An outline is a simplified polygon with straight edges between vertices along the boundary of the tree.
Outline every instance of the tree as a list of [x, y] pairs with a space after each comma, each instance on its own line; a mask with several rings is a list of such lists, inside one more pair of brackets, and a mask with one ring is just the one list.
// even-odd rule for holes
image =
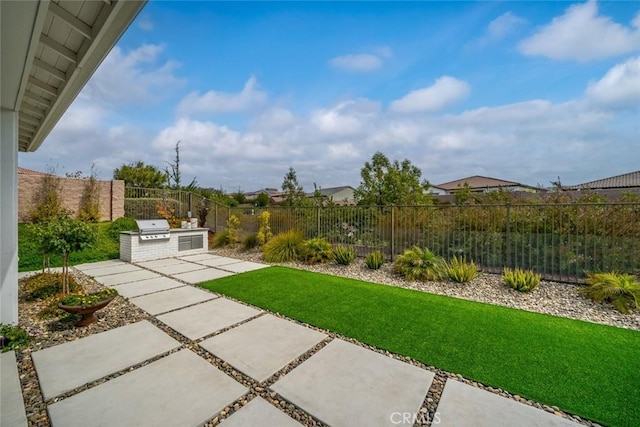
[[239, 188], [238, 191], [232, 194], [231, 195], [232, 198], [236, 200], [239, 205], [242, 204], [244, 204], [246, 201], [246, 196]]
[[361, 171], [362, 181], [354, 193], [355, 198], [359, 205], [420, 205], [431, 204], [431, 196], [427, 193], [430, 184], [425, 180], [421, 180], [421, 169], [411, 164], [410, 160], [406, 159], [401, 162], [396, 160], [392, 162], [381, 152], [376, 152], [370, 162], [366, 162]]
[[265, 207], [269, 205], [270, 198], [269, 197], [267, 193], [263, 192], [262, 192], [256, 197], [255, 201], [255, 205], [259, 207]]
[[162, 188], [166, 183], [168, 178], [166, 173], [151, 165], [145, 165], [144, 162], [139, 161], [135, 163], [125, 164], [114, 170], [114, 179], [125, 181], [125, 185], [129, 187], [150, 188]]
[[179, 146], [181, 141], [179, 139], [175, 146], [175, 150], [176, 154], [175, 159], [173, 163], [167, 162], [168, 166], [165, 169], [165, 173], [167, 177], [168, 186], [176, 190], [180, 190], [191, 191], [197, 188], [197, 184], [196, 177], [192, 179], [191, 183], [186, 186], [182, 186], [182, 179], [180, 168], [180, 148]]
[[298, 182], [295, 170], [290, 166], [288, 173], [284, 177], [283, 183], [281, 188], [285, 194], [285, 205], [290, 206], [302, 206], [306, 204], [307, 198], [302, 186]]

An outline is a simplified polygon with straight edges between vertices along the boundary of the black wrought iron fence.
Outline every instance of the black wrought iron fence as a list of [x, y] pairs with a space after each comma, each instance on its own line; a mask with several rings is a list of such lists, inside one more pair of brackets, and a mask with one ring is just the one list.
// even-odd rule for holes
[[382, 250], [390, 260], [412, 246], [426, 247], [447, 259], [460, 255], [489, 271], [498, 271], [505, 267], [519, 267], [533, 270], [555, 280], [578, 281], [591, 271], [618, 271], [640, 275], [640, 203], [550, 204], [444, 206], [324, 207], [240, 207], [232, 208], [211, 202], [189, 193], [178, 194], [165, 190], [147, 191], [133, 188], [127, 195], [125, 210], [130, 217], [157, 217], [157, 204], [163, 201], [175, 205], [175, 213], [185, 217], [188, 210], [197, 217], [197, 209], [202, 203], [209, 204], [205, 225], [215, 231], [225, 230], [228, 218], [232, 215], [238, 216], [243, 235], [258, 231], [258, 216], [264, 211], [269, 211], [271, 231], [276, 234], [294, 229], [302, 231], [306, 238], [323, 237], [332, 243], [353, 246], [361, 256], [375, 250]]

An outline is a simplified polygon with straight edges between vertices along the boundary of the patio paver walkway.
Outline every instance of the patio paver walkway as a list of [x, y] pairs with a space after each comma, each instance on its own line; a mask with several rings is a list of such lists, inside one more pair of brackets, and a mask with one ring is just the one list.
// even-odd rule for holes
[[229, 363], [237, 369], [260, 382], [264, 381], [299, 356], [307, 351], [327, 337], [327, 335], [280, 318], [267, 314], [200, 343], [200, 346]]
[[130, 298], [130, 302], [136, 305], [151, 314], [155, 315], [209, 300], [217, 297], [216, 295], [190, 286], [183, 286], [156, 293]]
[[257, 426], [274, 427], [300, 427], [302, 425], [279, 410], [260, 397], [256, 397], [242, 408], [220, 424], [221, 427], [253, 427]]
[[184, 349], [136, 370], [49, 406], [51, 421], [54, 426], [74, 427], [148, 426], [196, 426], [202, 424], [245, 393], [248, 389], [191, 351]]
[[167, 277], [157, 277], [154, 278], [131, 282], [113, 286], [118, 292], [122, 296], [129, 298], [148, 294], [180, 287], [187, 286], [183, 283]]
[[395, 413], [408, 413], [415, 414], [420, 408], [435, 375], [431, 372], [385, 356], [339, 339], [335, 339], [276, 383], [271, 388], [282, 396], [329, 425], [349, 427], [357, 425], [376, 426], [387, 426], [398, 425], [393, 417]]
[[178, 347], [181, 344], [147, 321], [139, 322], [38, 351], [32, 354], [33, 360], [40, 382], [42, 393], [46, 400], [85, 384], [139, 363]]
[[14, 351], [9, 351], [0, 354], [0, 426], [7, 427], [27, 427], [27, 420], [17, 367], [16, 357]]

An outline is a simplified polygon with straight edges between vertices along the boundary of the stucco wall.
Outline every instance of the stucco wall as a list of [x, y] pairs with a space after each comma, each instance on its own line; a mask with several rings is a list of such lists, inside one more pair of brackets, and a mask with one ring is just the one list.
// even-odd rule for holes
[[[120, 180], [106, 181], [97, 180], [98, 187], [100, 214], [100, 221], [110, 221], [124, 216], [124, 181]], [[27, 222], [30, 220], [29, 213], [35, 205], [36, 197], [42, 186], [43, 175], [18, 174], [18, 218], [19, 222]], [[82, 198], [87, 180], [83, 179], [67, 178], [54, 178], [60, 180], [60, 194], [64, 208], [70, 210], [75, 217], [80, 208]]]

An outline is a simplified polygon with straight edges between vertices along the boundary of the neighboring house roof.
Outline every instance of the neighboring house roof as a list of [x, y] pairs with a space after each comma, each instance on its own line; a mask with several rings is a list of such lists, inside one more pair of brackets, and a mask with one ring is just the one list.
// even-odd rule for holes
[[19, 174], [26, 175], [43, 176], [48, 175], [45, 173], [28, 169], [19, 167], [17, 169], [17, 173]]
[[464, 187], [465, 183], [472, 189], [503, 187], [512, 187], [516, 186], [529, 187], [527, 186], [516, 182], [481, 176], [477, 175], [436, 185], [435, 187], [449, 191]]
[[633, 172], [592, 181], [568, 187], [570, 189], [601, 189], [624, 188], [640, 187], [640, 171]]
[[265, 188], [259, 190], [245, 193], [245, 196], [249, 197], [252, 196], [257, 196], [262, 193], [266, 193], [268, 195], [277, 195], [282, 194], [282, 191], [278, 189], [274, 188]]
[[[348, 186], [340, 186], [338, 187], [324, 188], [320, 188], [319, 191], [323, 197], [324, 196], [329, 197], [342, 191], [350, 189], [350, 190], [355, 191], [354, 187]], [[312, 193], [307, 193], [307, 197], [308, 196], [313, 198], [314, 192], [310, 192]]]

